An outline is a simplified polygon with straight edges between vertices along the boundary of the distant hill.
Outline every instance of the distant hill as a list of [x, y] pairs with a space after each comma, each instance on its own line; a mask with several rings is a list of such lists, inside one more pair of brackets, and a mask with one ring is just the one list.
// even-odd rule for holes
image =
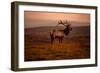
[[[50, 26], [43, 26], [41, 27], [29, 28], [25, 28], [25, 34], [32, 35], [32, 34], [36, 35], [37, 33], [37, 35], [42, 33], [43, 34], [49, 34], [50, 31], [54, 29], [60, 30], [58, 29], [64, 29], [64, 27], [62, 26], [56, 26], [58, 27]], [[76, 36], [79, 35], [77, 36], [82, 35], [90, 35], [90, 27], [88, 26], [83, 26], [79, 27], [72, 27], [72, 31], [70, 32], [70, 36]]]

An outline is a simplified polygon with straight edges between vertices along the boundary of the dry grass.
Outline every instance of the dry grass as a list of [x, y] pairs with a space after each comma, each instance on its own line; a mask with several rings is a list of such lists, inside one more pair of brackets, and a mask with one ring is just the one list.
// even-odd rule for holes
[[25, 28], [25, 52], [24, 50], [25, 54], [24, 59], [26, 61], [33, 61], [48, 60], [54, 60], [69, 59], [83, 59], [90, 58], [90, 38], [89, 27], [81, 27], [73, 28], [73, 30], [69, 35], [65, 37], [62, 44], [60, 44], [56, 42], [54, 44], [50, 44], [50, 39], [49, 32], [48, 32], [50, 28], [44, 27], [46, 28], [38, 28], [34, 29], [34, 28], [26, 30]]
[[[37, 61], [42, 60], [52, 60], [67, 59], [78, 59], [89, 58], [89, 50], [88, 46], [86, 47], [86, 46], [87, 44], [82, 43], [84, 44], [80, 43], [70, 43], [64, 44], [66, 43], [61, 44], [57, 44], [57, 43], [52, 45], [50, 44], [46, 44], [36, 45], [32, 45], [29, 49], [28, 47], [25, 51], [25, 61], [32, 61], [39, 60]], [[81, 47], [84, 46], [85, 46], [85, 47]]]

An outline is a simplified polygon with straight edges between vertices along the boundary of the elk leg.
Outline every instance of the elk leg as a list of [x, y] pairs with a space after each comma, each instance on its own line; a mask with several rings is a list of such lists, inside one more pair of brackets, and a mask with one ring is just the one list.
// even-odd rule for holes
[[53, 39], [51, 39], [51, 44], [53, 44]]
[[52, 34], [51, 36], [50, 34], [51, 40], [51, 44], [53, 44], [54, 39]]
[[59, 39], [59, 43], [62, 43], [63, 38], [61, 36]]
[[62, 39], [60, 36], [59, 41], [60, 44], [62, 40]]
[[63, 39], [64, 38], [61, 38], [61, 44]]
[[60, 38], [58, 38], [59, 44], [60, 42]]

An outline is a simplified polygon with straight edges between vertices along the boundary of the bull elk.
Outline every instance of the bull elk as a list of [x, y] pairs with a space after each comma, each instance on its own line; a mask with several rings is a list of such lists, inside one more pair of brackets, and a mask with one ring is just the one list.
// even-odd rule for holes
[[63, 38], [69, 34], [72, 29], [71, 27], [71, 23], [68, 21], [67, 20], [65, 21], [60, 20], [60, 22], [59, 20], [57, 25], [61, 24], [61, 26], [62, 24], [65, 28], [61, 30], [53, 29], [50, 33], [51, 40], [51, 44], [53, 44], [53, 43], [56, 39], [59, 40], [59, 43], [62, 43]]

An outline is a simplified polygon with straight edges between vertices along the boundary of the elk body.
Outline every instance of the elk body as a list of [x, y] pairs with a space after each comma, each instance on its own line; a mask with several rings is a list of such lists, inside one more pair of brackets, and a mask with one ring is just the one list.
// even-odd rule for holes
[[55, 40], [58, 40], [60, 44], [61, 42], [62, 44], [62, 41], [65, 35], [66, 36], [70, 33], [71, 29], [72, 31], [71, 24], [67, 21], [64, 22], [60, 20], [58, 23], [58, 25], [61, 24], [65, 26], [65, 28], [61, 30], [59, 30], [53, 29], [50, 33], [51, 40], [51, 44], [54, 43]]

